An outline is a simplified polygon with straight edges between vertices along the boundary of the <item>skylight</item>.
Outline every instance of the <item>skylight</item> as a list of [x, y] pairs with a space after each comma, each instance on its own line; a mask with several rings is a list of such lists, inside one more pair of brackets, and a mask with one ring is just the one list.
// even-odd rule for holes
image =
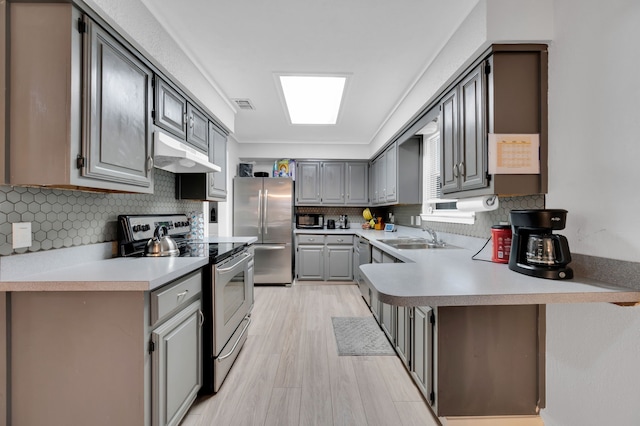
[[280, 75], [279, 77], [290, 121], [295, 124], [334, 125], [337, 121], [347, 77], [343, 76], [321, 76], [299, 75]]

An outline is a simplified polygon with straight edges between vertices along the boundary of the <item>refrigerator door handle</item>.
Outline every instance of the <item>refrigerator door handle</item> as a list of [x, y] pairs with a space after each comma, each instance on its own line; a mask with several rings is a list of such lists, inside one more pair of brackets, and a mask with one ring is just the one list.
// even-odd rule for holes
[[258, 235], [262, 234], [262, 227], [263, 223], [262, 212], [262, 189], [258, 190], [258, 229]]
[[264, 212], [263, 217], [264, 234], [267, 235], [268, 233], [268, 206], [269, 202], [268, 195], [268, 189], [265, 189], [265, 193], [264, 197], [265, 199], [263, 205]]

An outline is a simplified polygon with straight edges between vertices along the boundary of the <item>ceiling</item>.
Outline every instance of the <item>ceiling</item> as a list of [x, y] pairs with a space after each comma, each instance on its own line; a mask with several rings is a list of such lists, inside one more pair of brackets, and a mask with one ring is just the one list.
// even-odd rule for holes
[[[239, 143], [368, 144], [445, 43], [479, 0], [315, 0], [277, 0], [253, 2], [245, 0], [143, 0], [144, 4], [193, 61], [228, 99], [250, 99], [255, 110], [237, 110], [234, 137]], [[276, 73], [350, 74], [339, 122], [334, 126], [289, 125], [276, 82]]]

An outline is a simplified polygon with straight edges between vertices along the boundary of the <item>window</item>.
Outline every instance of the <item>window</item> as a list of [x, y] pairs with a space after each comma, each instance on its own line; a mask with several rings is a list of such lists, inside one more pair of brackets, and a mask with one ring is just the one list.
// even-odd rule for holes
[[456, 209], [456, 199], [443, 199], [441, 190], [440, 135], [433, 121], [426, 126], [419, 133], [424, 135], [423, 144], [424, 144], [423, 183], [423, 202], [421, 218], [428, 221], [473, 224], [475, 220], [475, 214], [470, 212], [461, 212]]

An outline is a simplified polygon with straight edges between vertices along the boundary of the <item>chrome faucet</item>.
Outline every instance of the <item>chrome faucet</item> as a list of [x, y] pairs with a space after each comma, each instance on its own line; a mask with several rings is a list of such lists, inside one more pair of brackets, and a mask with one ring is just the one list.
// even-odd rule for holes
[[436, 231], [431, 228], [427, 226], [423, 226], [423, 231], [428, 232], [432, 239], [432, 242], [429, 244], [440, 245], [444, 245], [444, 242], [438, 240], [438, 237]]

